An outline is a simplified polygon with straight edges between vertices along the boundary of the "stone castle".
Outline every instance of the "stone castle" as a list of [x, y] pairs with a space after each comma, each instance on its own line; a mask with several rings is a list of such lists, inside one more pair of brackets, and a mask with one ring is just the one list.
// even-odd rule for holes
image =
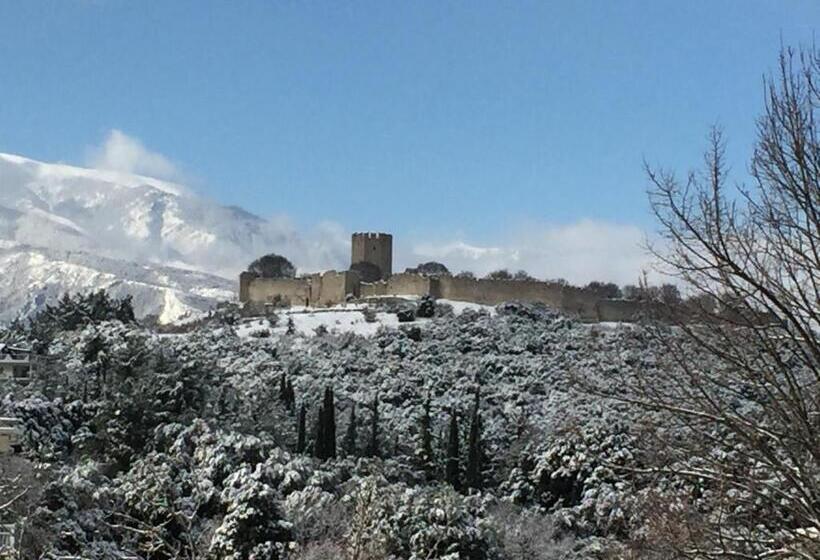
[[[415, 273], [392, 274], [392, 236], [385, 233], [353, 233], [351, 247], [351, 270], [317, 273], [295, 278], [262, 278], [245, 271], [240, 276], [239, 298], [242, 303], [263, 304], [302, 305], [316, 307], [326, 307], [350, 301], [392, 296], [425, 296], [490, 305], [511, 301], [538, 302], [586, 321], [635, 321], [642, 311], [641, 305], [633, 301], [603, 299], [597, 295], [581, 288], [536, 280], [500, 280], [465, 278], [450, 276], [431, 276]], [[380, 272], [379, 279], [368, 282], [363, 280], [355, 265], [365, 263], [373, 270], [372, 264]]]

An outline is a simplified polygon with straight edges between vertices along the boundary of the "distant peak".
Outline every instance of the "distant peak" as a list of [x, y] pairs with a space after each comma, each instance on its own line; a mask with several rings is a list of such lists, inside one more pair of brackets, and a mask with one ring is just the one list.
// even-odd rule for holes
[[190, 196], [190, 190], [183, 185], [173, 182], [136, 174], [103, 169], [99, 169], [64, 163], [51, 163], [40, 161], [16, 154], [0, 153], [0, 158], [12, 164], [26, 167], [36, 173], [38, 177], [49, 178], [67, 178], [78, 177], [95, 179], [131, 188], [148, 186], [175, 196]]

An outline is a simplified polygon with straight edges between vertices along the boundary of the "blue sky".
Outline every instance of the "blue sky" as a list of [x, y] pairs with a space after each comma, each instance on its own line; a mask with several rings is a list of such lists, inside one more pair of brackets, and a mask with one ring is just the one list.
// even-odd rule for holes
[[762, 99], [761, 76], [775, 65], [779, 44], [811, 44], [820, 15], [820, 2], [810, 0], [471, 2], [134, 1], [116, 0], [9, 1], [0, 2], [0, 50], [4, 59], [0, 95], [0, 150], [49, 161], [84, 163], [116, 129], [169, 161], [206, 196], [265, 215], [285, 214], [303, 229], [329, 219], [348, 230], [387, 230], [434, 250], [450, 243], [514, 248], [534, 230], [545, 234], [580, 223], [628, 225], [643, 230], [653, 227], [646, 203], [642, 158], [684, 171], [699, 161], [708, 127], [717, 121], [727, 130], [732, 165], [742, 176]]

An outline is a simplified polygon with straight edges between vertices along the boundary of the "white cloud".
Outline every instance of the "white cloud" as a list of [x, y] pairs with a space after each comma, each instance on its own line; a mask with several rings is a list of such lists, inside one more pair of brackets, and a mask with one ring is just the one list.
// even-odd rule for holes
[[620, 284], [637, 283], [643, 271], [647, 271], [651, 280], [657, 281], [661, 278], [654, 271], [652, 256], [645, 250], [645, 233], [635, 226], [584, 219], [574, 223], [562, 225], [530, 225], [513, 233], [496, 246], [484, 247], [459, 240], [436, 243], [417, 243], [412, 248], [412, 264], [427, 260], [441, 261], [453, 271], [470, 270], [480, 276], [497, 269], [506, 268], [512, 271], [522, 269], [539, 278], [546, 279], [563, 278], [574, 284], [581, 285], [593, 280], [610, 281]]
[[183, 180], [182, 174], [176, 165], [166, 157], [145, 147], [139, 139], [132, 137], [117, 129], [111, 129], [102, 145], [89, 149], [86, 164], [93, 168], [142, 175], [158, 179], [173, 180]]

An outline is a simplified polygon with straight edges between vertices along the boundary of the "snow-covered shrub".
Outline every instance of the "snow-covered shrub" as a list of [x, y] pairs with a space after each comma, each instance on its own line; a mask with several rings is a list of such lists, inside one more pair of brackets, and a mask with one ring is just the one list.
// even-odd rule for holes
[[435, 316], [436, 310], [436, 302], [431, 296], [425, 296], [420, 299], [416, 308], [416, 316], [422, 318], [431, 318]]
[[448, 303], [437, 301], [435, 303], [435, 317], [441, 317], [446, 318], [455, 316], [453, 306]]
[[599, 534], [627, 534], [631, 528], [631, 521], [628, 512], [631, 501], [632, 489], [624, 471], [618, 471], [619, 467], [634, 467], [634, 439], [618, 424], [607, 427], [581, 427], [580, 431], [572, 432], [560, 436], [536, 456], [530, 478], [537, 488], [539, 505], [559, 511], [564, 523], [582, 532], [595, 532]]
[[407, 552], [412, 560], [431, 558], [452, 558], [478, 560], [498, 558], [495, 535], [490, 525], [484, 522], [485, 513], [483, 504], [478, 497], [464, 497], [447, 486], [440, 487], [407, 489], [398, 496], [398, 502], [389, 520], [393, 531], [394, 545], [399, 552]]
[[508, 302], [501, 304], [496, 307], [496, 312], [500, 315], [509, 315], [521, 317], [535, 321], [550, 321], [554, 320], [560, 316], [557, 312], [548, 308], [545, 304], [539, 303], [515, 301], [516, 302]]
[[400, 323], [409, 322], [413, 322], [416, 317], [416, 311], [411, 307], [407, 307], [400, 309], [395, 313]]
[[278, 505], [276, 489], [271, 486], [263, 465], [258, 465], [254, 468], [244, 465], [225, 479], [221, 499], [226, 509], [225, 515], [215, 532], [211, 545], [211, 553], [226, 560], [277, 559], [282, 557], [287, 544], [291, 539], [291, 524], [284, 520]]
[[271, 333], [270, 329], [264, 328], [260, 328], [250, 332], [248, 335], [255, 338], [271, 338]]
[[44, 460], [51, 460], [62, 457], [72, 449], [75, 435], [86, 418], [86, 410], [78, 402], [68, 405], [61, 400], [47, 400], [42, 395], [30, 396], [16, 401], [7, 395], [0, 404], [0, 416], [13, 417], [22, 421], [22, 429], [23, 453], [36, 455]]

